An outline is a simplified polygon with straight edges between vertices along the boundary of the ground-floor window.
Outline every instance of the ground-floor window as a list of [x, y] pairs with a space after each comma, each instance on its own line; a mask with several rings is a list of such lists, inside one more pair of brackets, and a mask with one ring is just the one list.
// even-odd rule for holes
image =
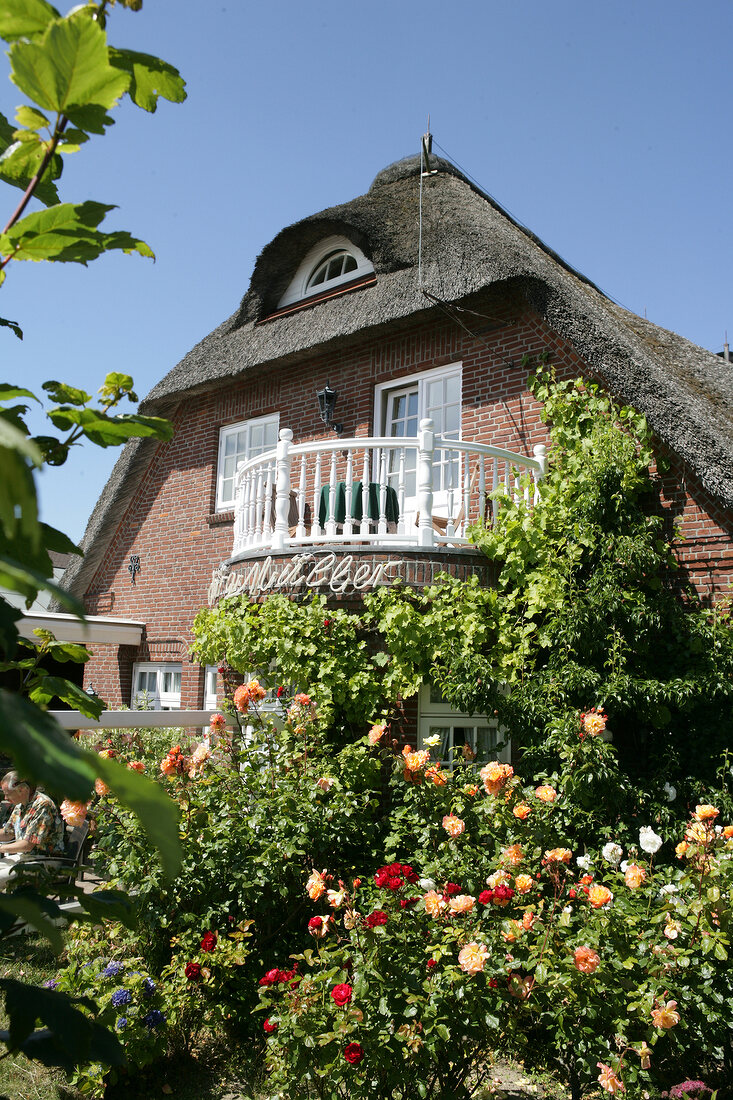
[[207, 665], [205, 671], [203, 709], [206, 711], [218, 710], [217, 683], [218, 666], [214, 665]]
[[420, 746], [430, 745], [434, 759], [439, 759], [449, 766], [463, 755], [464, 746], [468, 746], [477, 762], [482, 763], [492, 760], [510, 761], [510, 746], [501, 731], [497, 719], [455, 711], [443, 697], [439, 688], [431, 684], [424, 684], [420, 690], [418, 701], [419, 710], [418, 729], [418, 739]]
[[133, 686], [131, 703], [133, 709], [176, 710], [181, 708], [181, 663], [136, 663], [133, 668]]

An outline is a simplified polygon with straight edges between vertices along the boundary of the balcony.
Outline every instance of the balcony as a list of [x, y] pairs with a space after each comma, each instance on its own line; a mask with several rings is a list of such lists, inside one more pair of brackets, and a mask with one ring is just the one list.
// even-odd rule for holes
[[239, 465], [236, 476], [233, 558], [241, 559], [255, 553], [284, 551], [327, 546], [331, 548], [422, 549], [468, 546], [467, 528], [481, 519], [490, 523], [502, 505], [503, 498], [535, 503], [546, 464], [546, 447], [537, 445], [531, 458], [488, 445], [436, 436], [433, 422], [425, 418], [415, 439], [379, 437], [340, 439], [294, 444], [291, 429], [281, 429], [277, 448]]

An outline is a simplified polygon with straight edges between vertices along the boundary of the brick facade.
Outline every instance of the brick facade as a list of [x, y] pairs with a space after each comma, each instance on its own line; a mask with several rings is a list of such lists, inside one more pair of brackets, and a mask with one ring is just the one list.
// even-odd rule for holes
[[[530, 456], [535, 444], [548, 442], [538, 404], [527, 391], [522, 356], [549, 351], [560, 376], [592, 376], [576, 351], [564, 342], [519, 297], [484, 295], [469, 320], [471, 334], [447, 316], [432, 312], [367, 339], [349, 339], [325, 354], [288, 365], [276, 365], [179, 404], [172, 416], [176, 434], [170, 443], [160, 444], [132, 502], [119, 521], [85, 598], [88, 612], [146, 621], [146, 637], [141, 648], [96, 645], [84, 677], [110, 705], [129, 704], [133, 661], [182, 662], [182, 707], [201, 707], [203, 696], [203, 671], [189, 662], [190, 626], [196, 611], [205, 604], [212, 571], [232, 554], [233, 516], [215, 514], [216, 470], [220, 427], [254, 417], [279, 412], [280, 426], [292, 428], [296, 442], [332, 437], [319, 422], [315, 392], [329, 382], [339, 393], [337, 415], [346, 436], [363, 437], [380, 432], [374, 425], [374, 387], [380, 383], [459, 361], [462, 365], [462, 438], [501, 446]], [[660, 479], [660, 507], [684, 537], [677, 550], [682, 566], [704, 599], [733, 580], [732, 518], [708, 498], [697, 480], [674, 455], [666, 454], [670, 469]], [[133, 586], [128, 566], [131, 554], [139, 555], [140, 567]]]

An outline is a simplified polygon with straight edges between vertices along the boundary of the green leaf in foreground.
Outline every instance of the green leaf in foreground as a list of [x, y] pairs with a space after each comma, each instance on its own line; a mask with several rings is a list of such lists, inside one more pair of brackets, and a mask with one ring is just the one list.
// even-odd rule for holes
[[179, 872], [182, 856], [178, 832], [179, 806], [152, 780], [109, 759], [88, 753], [88, 757], [97, 769], [97, 774], [112, 790], [119, 800], [136, 814], [148, 837], [158, 850], [164, 872], [170, 878], [174, 878]]
[[109, 48], [110, 63], [130, 75], [129, 95], [138, 106], [150, 112], [156, 111], [158, 98], [162, 97], [172, 102], [181, 102], [186, 99], [185, 83], [175, 67], [154, 56], [136, 51]]
[[52, 21], [41, 38], [33, 41], [18, 41], [10, 48], [11, 79], [28, 97], [42, 108], [60, 113], [71, 114], [75, 105], [93, 104], [105, 108], [111, 108], [128, 88], [129, 75], [109, 65], [105, 31], [91, 17], [91, 12], [82, 8], [63, 19]]
[[19, 339], [23, 340], [23, 334], [22, 330], [18, 324], [5, 318], [0, 317], [0, 327], [9, 327]]
[[25, 37], [29, 38], [43, 33], [51, 21], [59, 17], [59, 12], [51, 5], [42, 0], [3, 0], [0, 10], [0, 37], [9, 42]]
[[12, 758], [16, 767], [23, 775], [37, 783], [42, 783], [52, 794], [83, 801], [88, 798], [95, 779], [99, 773], [95, 765], [96, 757], [82, 750], [70, 736], [53, 718], [25, 699], [4, 689], [0, 689], [0, 749]]
[[124, 231], [105, 233], [96, 229], [113, 206], [91, 201], [79, 204], [63, 203], [27, 215], [14, 224], [6, 233], [0, 235], [0, 254], [12, 256], [13, 260], [53, 260], [57, 262], [75, 262], [84, 264], [99, 257], [104, 251], [119, 250], [127, 253], [136, 252], [148, 258], [154, 258], [154, 254], [147, 244]]
[[[78, 1008], [76, 1003], [94, 1009], [93, 1002], [86, 998], [73, 1000], [66, 995], [54, 990], [25, 985], [12, 979], [4, 978], [0, 980], [0, 987], [5, 993], [6, 1010], [10, 1020], [10, 1031], [0, 1034], [0, 1039], [8, 1044], [11, 1049], [19, 1049], [49, 1065], [59, 1065], [70, 1070], [78, 1063], [94, 1060], [101, 1061], [108, 1065], [121, 1065], [125, 1063], [124, 1051], [114, 1035]], [[31, 1055], [24, 1045], [34, 1040], [43, 1043], [42, 1053], [35, 1049]], [[34, 1032], [37, 1019], [43, 1024], [47, 1032]]]

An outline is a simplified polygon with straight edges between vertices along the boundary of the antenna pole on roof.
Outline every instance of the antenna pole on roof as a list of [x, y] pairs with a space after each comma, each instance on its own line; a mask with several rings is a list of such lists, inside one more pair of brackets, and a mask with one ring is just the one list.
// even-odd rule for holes
[[430, 155], [432, 151], [432, 135], [430, 131], [430, 115], [428, 115], [427, 130], [421, 139], [420, 166], [419, 211], [418, 271], [418, 287], [422, 290], [422, 212], [423, 178], [428, 175], [434, 174], [436, 170], [430, 170]]

